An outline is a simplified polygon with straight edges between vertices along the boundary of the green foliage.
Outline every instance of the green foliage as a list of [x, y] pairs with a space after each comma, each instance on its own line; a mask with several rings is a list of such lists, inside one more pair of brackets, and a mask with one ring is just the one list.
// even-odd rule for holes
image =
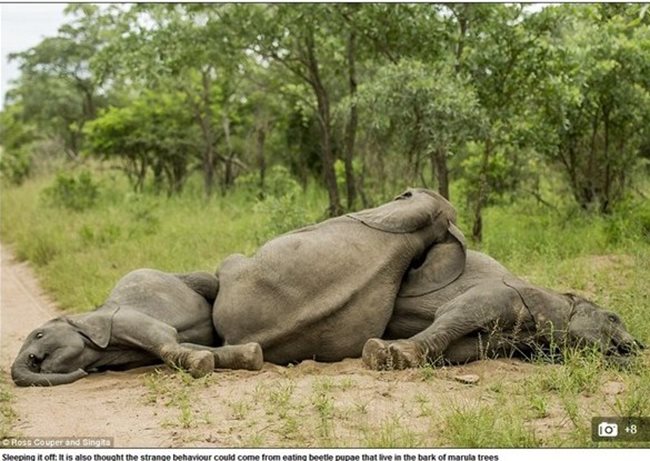
[[247, 193], [252, 197], [273, 197], [278, 198], [290, 195], [297, 195], [300, 188], [299, 184], [286, 167], [279, 165], [274, 165], [265, 173], [264, 187], [262, 188], [260, 182], [259, 173], [249, 173], [238, 176], [235, 183], [238, 189]]
[[147, 91], [123, 107], [111, 107], [100, 116], [85, 126], [84, 131], [88, 139], [88, 149], [94, 154], [104, 159], [117, 158], [137, 191], [142, 191], [148, 173], [153, 173], [155, 186], [160, 188], [164, 186], [169, 194], [180, 192], [186, 180], [193, 155], [198, 149], [195, 139], [197, 134], [189, 114], [184, 110], [185, 98], [181, 93], [170, 93], [163, 95]]
[[549, 5], [535, 10], [522, 4], [380, 4], [322, 5], [191, 4], [138, 4], [130, 5], [73, 5], [67, 8], [68, 20], [55, 35], [13, 56], [23, 72], [9, 90], [2, 122], [2, 175], [15, 184], [38, 172], [42, 158], [35, 154], [35, 142], [55, 140], [60, 147], [44, 156], [65, 156], [78, 162], [82, 151], [123, 167], [138, 192], [150, 187], [171, 195], [180, 194], [191, 171], [201, 170], [205, 195], [242, 186], [250, 191], [256, 180], [264, 190], [265, 172], [271, 164], [287, 167], [303, 186], [314, 179], [327, 187], [330, 212], [342, 212], [340, 195], [348, 194], [348, 207], [373, 205], [408, 185], [445, 188], [460, 179], [465, 184], [457, 189], [472, 220], [472, 234], [480, 241], [482, 209], [517, 191], [540, 195], [539, 184], [547, 167], [564, 173], [552, 192], [561, 193], [566, 184], [573, 199], [581, 208], [609, 213], [633, 190], [650, 146], [649, 15], [643, 5]]
[[313, 222], [319, 217], [310, 210], [308, 205], [314, 194], [310, 188], [304, 189], [293, 179], [284, 167], [277, 166], [272, 168], [268, 180], [268, 194], [262, 199], [257, 201], [253, 207], [254, 213], [264, 220], [265, 226], [257, 234], [257, 242], [261, 244], [273, 237], [304, 226]]
[[83, 211], [92, 207], [96, 204], [99, 194], [99, 187], [89, 171], [84, 171], [76, 176], [65, 173], [59, 173], [56, 177], [54, 183], [43, 191], [44, 196], [48, 202], [57, 207], [62, 207], [77, 211]]
[[24, 121], [35, 124], [43, 134], [62, 140], [68, 157], [77, 158], [81, 150], [83, 139], [82, 129], [85, 122], [92, 119], [105, 100], [100, 88], [103, 82], [103, 75], [91, 68], [91, 62], [106, 37], [106, 16], [102, 15], [99, 6], [86, 5], [68, 8], [66, 12], [72, 16], [69, 22], [61, 26], [56, 36], [44, 38], [39, 44], [25, 51], [9, 55], [9, 59], [17, 60], [21, 73], [16, 85], [7, 94], [7, 103], [18, 104]]
[[427, 164], [437, 156], [445, 158], [463, 148], [466, 142], [480, 135], [482, 129], [483, 117], [475, 92], [469, 84], [453, 72], [450, 66], [444, 63], [433, 65], [410, 59], [404, 59], [395, 64], [382, 67], [374, 79], [361, 86], [356, 102], [367, 119], [375, 136], [381, 136], [381, 132], [391, 132], [391, 140], [400, 152], [401, 163], [411, 169], [396, 173], [407, 174], [411, 181], [417, 181], [423, 164]]
[[0, 174], [5, 178], [14, 184], [21, 184], [30, 174], [32, 170], [32, 163], [31, 144], [35, 138], [34, 127], [27, 123], [21, 120], [21, 105], [15, 104], [6, 108], [0, 115], [0, 138], [2, 146], [0, 149]]
[[0, 152], [0, 172], [3, 178], [5, 178], [14, 184], [20, 185], [30, 174], [32, 167], [31, 153], [28, 147], [24, 147], [10, 151], [5, 151], [3, 148]]
[[650, 116], [650, 89], [648, 82], [650, 55], [650, 26], [639, 21], [638, 4], [618, 8], [608, 5], [593, 5], [588, 8], [552, 8], [544, 13], [555, 26], [544, 31], [544, 38], [538, 45], [544, 57], [539, 73], [543, 76], [533, 95], [532, 113], [539, 112], [536, 116], [541, 136], [538, 149], [564, 170], [576, 202], [585, 209], [595, 208], [604, 213], [610, 212], [615, 204], [623, 198], [632, 174], [638, 165], [640, 148], [650, 137], [647, 120]]

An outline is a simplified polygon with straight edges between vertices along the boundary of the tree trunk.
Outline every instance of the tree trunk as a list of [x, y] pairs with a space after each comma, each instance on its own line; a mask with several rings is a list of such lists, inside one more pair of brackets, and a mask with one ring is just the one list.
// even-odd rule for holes
[[438, 186], [438, 192], [444, 197], [449, 200], [449, 175], [446, 158], [446, 150], [442, 147], [438, 147], [433, 153], [433, 162], [435, 165], [435, 176], [437, 180]]
[[234, 153], [231, 153], [225, 160], [222, 193], [225, 194], [227, 190], [231, 187], [234, 182], [234, 178], [233, 163]]
[[479, 180], [479, 184], [474, 214], [474, 221], [472, 231], [472, 237], [475, 242], [481, 242], [483, 226], [482, 221], [482, 211], [487, 203], [488, 193], [488, 176], [487, 172], [492, 148], [492, 144], [491, 139], [488, 138], [485, 143]]
[[202, 91], [200, 100], [200, 104], [193, 101], [193, 96], [191, 92], [187, 90], [188, 99], [192, 104], [195, 120], [201, 129], [204, 145], [202, 156], [202, 164], [205, 196], [209, 197], [213, 194], [214, 184], [215, 163], [216, 156], [214, 149], [214, 136], [212, 126], [212, 117], [210, 91], [211, 83], [208, 69], [202, 72]]
[[224, 172], [224, 177], [222, 191], [224, 193], [233, 185], [234, 181], [233, 160], [235, 153], [232, 148], [230, 132], [230, 121], [224, 106], [224, 114], [222, 119], [222, 123], [225, 140], [226, 150], [227, 148]]
[[262, 198], [264, 195], [265, 187], [266, 163], [265, 152], [266, 130], [264, 125], [260, 124], [257, 128], [256, 138], [257, 156], [257, 162], [259, 173], [259, 182], [260, 194]]
[[600, 201], [600, 212], [603, 214], [607, 214], [610, 212], [612, 179], [611, 166], [611, 160], [609, 154], [609, 133], [610, 129], [609, 114], [609, 109], [604, 109], [603, 112], [604, 133], [603, 146], [605, 165], [605, 175], [602, 194]]
[[334, 164], [334, 157], [332, 145], [332, 136], [330, 110], [328, 94], [321, 80], [320, 75], [318, 62], [315, 53], [315, 46], [314, 42], [313, 31], [310, 31], [306, 38], [306, 47], [310, 79], [310, 83], [316, 95], [318, 108], [318, 118], [321, 129], [321, 151], [323, 167], [323, 175], [329, 199], [328, 213], [331, 217], [341, 215], [343, 211], [340, 202]]
[[349, 94], [351, 101], [349, 119], [346, 127], [345, 140], [345, 169], [347, 192], [347, 207], [349, 211], [353, 208], [356, 197], [356, 182], [353, 167], [353, 160], [355, 145], [357, 125], [358, 125], [358, 114], [356, 104], [354, 100], [357, 92], [356, 69], [356, 34], [354, 30], [351, 30], [348, 37], [347, 51], [349, 86]]

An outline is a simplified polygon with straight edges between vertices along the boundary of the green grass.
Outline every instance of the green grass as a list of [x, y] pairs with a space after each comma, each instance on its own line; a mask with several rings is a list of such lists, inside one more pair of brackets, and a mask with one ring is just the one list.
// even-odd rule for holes
[[445, 445], [456, 447], [516, 447], [523, 448], [540, 446], [540, 442], [533, 431], [521, 423], [524, 419], [523, 409], [512, 407], [482, 405], [467, 407], [456, 407], [446, 416], [444, 429], [442, 435]]

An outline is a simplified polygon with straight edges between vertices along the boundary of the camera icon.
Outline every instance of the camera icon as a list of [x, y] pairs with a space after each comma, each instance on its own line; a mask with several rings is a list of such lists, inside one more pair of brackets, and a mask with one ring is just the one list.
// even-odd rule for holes
[[604, 437], [613, 438], [618, 436], [618, 424], [614, 423], [609, 423], [604, 421], [598, 425], [598, 437]]

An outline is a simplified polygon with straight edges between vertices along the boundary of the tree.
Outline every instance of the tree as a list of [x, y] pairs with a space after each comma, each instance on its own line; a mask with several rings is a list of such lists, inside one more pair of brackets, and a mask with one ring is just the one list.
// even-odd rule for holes
[[156, 88], [160, 91], [184, 92], [186, 107], [199, 130], [202, 144], [201, 166], [206, 197], [213, 193], [217, 168], [221, 166], [223, 173], [221, 183], [223, 191], [234, 183], [233, 165], [243, 165], [232, 148], [232, 120], [234, 108], [233, 96], [241, 78], [240, 59], [241, 46], [237, 44], [237, 40], [221, 22], [222, 11], [231, 5], [155, 5], [136, 5], [120, 13], [116, 20], [124, 32], [106, 48], [98, 61], [107, 62], [119, 55], [120, 63], [115, 76], [122, 81], [146, 88]]
[[513, 178], [519, 177], [520, 154], [524, 149], [522, 134], [526, 109], [525, 101], [534, 79], [530, 63], [534, 63], [536, 44], [541, 31], [527, 27], [527, 13], [522, 5], [454, 5], [448, 18], [449, 50], [454, 56], [456, 73], [462, 75], [468, 75], [475, 90], [482, 111], [485, 115], [486, 125], [481, 141], [482, 148], [466, 150], [465, 166], [472, 165], [476, 166], [465, 172], [466, 194], [472, 208], [472, 239], [481, 242], [483, 229], [482, 212], [489, 202], [491, 192], [501, 192], [516, 187], [517, 180], [506, 183], [497, 179], [503, 176], [499, 171], [508, 167]]
[[539, 148], [552, 163], [561, 166], [565, 173], [575, 200], [582, 208], [596, 207], [601, 213], [607, 213], [624, 194], [637, 161], [642, 144], [650, 132], [647, 121], [650, 116], [650, 88], [648, 84], [650, 71], [650, 27], [641, 21], [639, 6], [609, 5], [555, 6], [546, 13], [556, 21], [557, 27], [546, 35], [543, 42], [545, 57], [541, 84], [535, 94], [534, 104], [539, 108], [538, 119], [541, 131], [547, 135]]
[[189, 113], [183, 110], [185, 94], [173, 93], [162, 95], [149, 91], [122, 107], [113, 107], [104, 112], [101, 116], [85, 125], [85, 132], [88, 138], [88, 149], [94, 154], [106, 159], [118, 159], [130, 179], [136, 191], [142, 191], [148, 173], [153, 171], [156, 188], [165, 187], [169, 195], [180, 192], [187, 177], [188, 169], [194, 153], [198, 150], [196, 141], [198, 133]]
[[449, 199], [449, 178], [446, 161], [448, 155], [480, 132], [482, 116], [475, 93], [470, 85], [459, 77], [446, 65], [428, 65], [412, 59], [402, 59], [399, 63], [386, 66], [379, 70], [375, 78], [361, 87], [359, 99], [373, 125], [375, 131], [389, 130], [406, 153], [407, 164], [412, 165], [411, 182], [419, 176], [426, 185], [422, 169], [423, 164], [428, 160], [431, 166], [431, 177], [436, 178], [440, 194]]
[[37, 138], [35, 127], [31, 124], [22, 119], [23, 108], [19, 104], [13, 104], [5, 107], [0, 114], [0, 138], [1, 142], [0, 159], [0, 172], [3, 178], [7, 178], [11, 182], [15, 184], [21, 184], [30, 174], [32, 170], [32, 156], [29, 148], [31, 143]]
[[102, 46], [103, 34], [100, 7], [86, 4], [69, 6], [66, 10], [67, 15], [76, 15], [73, 21], [62, 26], [55, 37], [45, 38], [42, 42], [26, 51], [9, 55], [9, 59], [18, 60], [21, 73], [17, 86], [8, 93], [8, 102], [20, 101], [25, 119], [33, 121], [45, 132], [62, 138], [66, 151], [71, 158], [78, 158], [82, 145], [84, 124], [95, 117], [98, 107], [103, 105], [104, 98], [100, 94], [103, 76], [95, 74], [90, 66], [90, 61]]
[[264, 60], [270, 60], [282, 67], [293, 79], [309, 88], [311, 92], [310, 98], [305, 101], [307, 105], [313, 108], [320, 130], [320, 148], [322, 167], [322, 176], [328, 193], [329, 203], [328, 213], [332, 216], [340, 215], [343, 209], [341, 205], [334, 166], [335, 158], [334, 146], [335, 140], [332, 116], [332, 110], [336, 80], [335, 69], [339, 66], [340, 50], [345, 48], [340, 38], [338, 24], [332, 21], [331, 7], [327, 5], [311, 5], [272, 5], [267, 8], [251, 10], [249, 21], [255, 25], [250, 28], [256, 32], [251, 43], [252, 50]]

